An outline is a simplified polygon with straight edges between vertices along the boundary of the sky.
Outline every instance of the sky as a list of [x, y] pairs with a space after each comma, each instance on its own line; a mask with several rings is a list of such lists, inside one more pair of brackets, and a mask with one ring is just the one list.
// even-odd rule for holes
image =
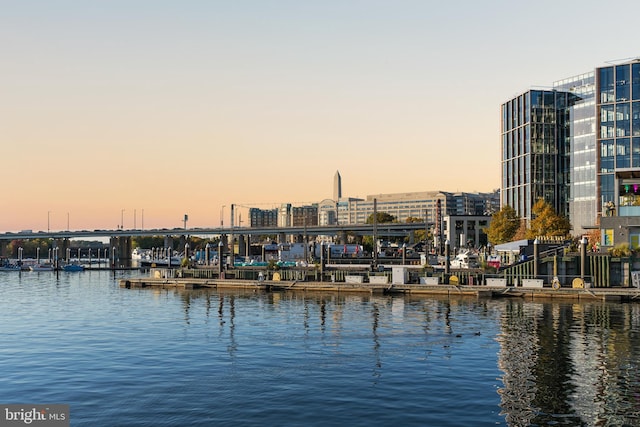
[[533, 87], [549, 87], [556, 81], [614, 62], [640, 56], [637, 28], [640, 2], [623, 0], [610, 4], [589, 0], [572, 1], [462, 0], [451, 2], [424, 0], [235, 0], [231, 1], [99, 0], [0, 0], [0, 119], [2, 203], [0, 231], [182, 227], [185, 213], [188, 227], [212, 227], [229, 224], [230, 204], [236, 204], [236, 226], [247, 207], [270, 208], [282, 203], [302, 205], [332, 197], [334, 172], [341, 171], [343, 196], [363, 198], [370, 194], [436, 191], [488, 192], [500, 187], [500, 104]]

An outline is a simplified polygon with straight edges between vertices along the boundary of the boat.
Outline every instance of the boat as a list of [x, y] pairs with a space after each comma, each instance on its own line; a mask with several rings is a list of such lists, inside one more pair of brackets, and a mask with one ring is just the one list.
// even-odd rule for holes
[[65, 265], [62, 267], [63, 271], [74, 272], [84, 271], [84, 266], [76, 263], [72, 263], [74, 264], [69, 264]]
[[136, 248], [132, 250], [131, 257], [134, 260], [138, 260], [147, 259], [151, 258], [151, 251], [147, 249]]
[[0, 266], [0, 271], [20, 271], [21, 269], [22, 268], [18, 265], [14, 264], [7, 264]]
[[478, 260], [478, 255], [474, 254], [469, 251], [463, 251], [456, 255], [456, 256], [450, 263], [451, 268], [469, 269], [478, 268], [481, 266]]
[[54, 266], [52, 264], [48, 263], [43, 263], [45, 264], [35, 264], [29, 267], [30, 271], [52, 271], [54, 270]]

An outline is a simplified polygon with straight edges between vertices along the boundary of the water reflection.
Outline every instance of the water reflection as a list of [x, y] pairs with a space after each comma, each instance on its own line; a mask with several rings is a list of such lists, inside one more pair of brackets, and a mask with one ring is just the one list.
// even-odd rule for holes
[[[451, 360], [456, 372], [466, 369], [474, 374], [473, 358], [463, 354], [487, 350], [489, 341], [495, 346], [488, 361], [501, 371], [498, 394], [491, 392], [505, 422], [512, 426], [555, 425], [588, 426], [622, 426], [640, 425], [640, 306], [636, 304], [619, 304], [600, 302], [534, 302], [517, 299], [481, 300], [474, 298], [463, 298], [404, 296], [295, 293], [266, 293], [206, 290], [202, 291], [166, 291], [180, 293], [185, 323], [192, 324], [200, 315], [191, 312], [203, 308], [205, 318], [210, 316], [210, 308], [217, 306], [217, 320], [218, 340], [225, 343], [228, 356], [234, 362], [243, 357], [243, 350], [251, 345], [278, 357], [282, 357], [308, 374], [313, 371], [313, 361], [321, 354], [331, 354], [333, 363], [346, 363], [355, 358], [371, 376], [371, 386], [379, 387], [395, 368], [389, 361], [399, 359], [397, 342], [402, 342], [403, 357], [416, 349], [421, 353], [419, 372], [429, 381], [440, 377], [432, 374], [443, 360]], [[293, 362], [287, 353], [288, 343], [295, 340], [304, 343], [302, 354], [310, 360]], [[270, 332], [268, 323], [278, 318], [278, 328]], [[463, 383], [477, 388], [476, 378]], [[269, 335], [268, 339], [255, 334]]]
[[520, 426], [554, 424], [595, 426], [624, 425], [638, 425], [640, 412], [638, 372], [638, 306], [634, 304], [586, 303], [537, 303], [511, 300], [505, 304], [500, 334], [497, 339], [501, 346], [498, 363], [503, 373], [503, 386], [500, 390], [502, 411], [510, 425]]

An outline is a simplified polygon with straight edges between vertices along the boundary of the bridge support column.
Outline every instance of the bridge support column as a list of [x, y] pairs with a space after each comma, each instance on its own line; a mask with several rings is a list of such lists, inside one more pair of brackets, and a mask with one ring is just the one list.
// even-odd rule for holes
[[348, 243], [347, 239], [347, 235], [346, 231], [341, 231], [339, 235], [339, 243], [342, 244], [346, 244]]
[[[246, 253], [246, 244], [245, 235], [243, 234], [239, 234], [238, 237], [238, 254], [241, 256]], [[234, 262], [233, 260], [232, 263]]]
[[110, 264], [112, 268], [131, 267], [131, 254], [132, 250], [131, 246], [132, 242], [131, 243], [132, 238], [129, 236], [115, 236], [110, 238]]

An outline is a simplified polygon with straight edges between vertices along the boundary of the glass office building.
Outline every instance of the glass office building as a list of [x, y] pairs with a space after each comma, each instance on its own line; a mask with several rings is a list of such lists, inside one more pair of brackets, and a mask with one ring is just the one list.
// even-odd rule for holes
[[[573, 227], [572, 234], [577, 235], [588, 229], [602, 227], [602, 218], [625, 217], [626, 221], [616, 221], [616, 228], [625, 233], [623, 225], [640, 223], [640, 136], [640, 59], [598, 67], [593, 71], [555, 82], [552, 89], [532, 89], [502, 104], [502, 166], [501, 205], [511, 205], [521, 218], [531, 221], [531, 208], [538, 198], [542, 198], [554, 207], [558, 213], [568, 217]], [[640, 243], [640, 229], [636, 240]], [[636, 246], [634, 239], [628, 241]]]
[[511, 205], [520, 217], [528, 221], [532, 220], [532, 208], [536, 201], [541, 198], [548, 202], [559, 214], [569, 216], [569, 169], [570, 143], [568, 106], [574, 97], [570, 93], [553, 90], [530, 90], [502, 105], [502, 168], [501, 205]]
[[573, 235], [582, 234], [585, 230], [595, 226], [598, 212], [597, 203], [596, 170], [597, 164], [595, 98], [595, 72], [591, 72], [568, 78], [554, 83], [554, 89], [568, 92], [573, 95], [568, 107], [569, 121], [569, 171], [569, 217], [573, 226]]
[[601, 216], [628, 215], [640, 216], [640, 154], [640, 62], [635, 62], [599, 68], [595, 71], [598, 77], [597, 92], [597, 109], [596, 113], [598, 128], [597, 143], [599, 148], [598, 199]]

